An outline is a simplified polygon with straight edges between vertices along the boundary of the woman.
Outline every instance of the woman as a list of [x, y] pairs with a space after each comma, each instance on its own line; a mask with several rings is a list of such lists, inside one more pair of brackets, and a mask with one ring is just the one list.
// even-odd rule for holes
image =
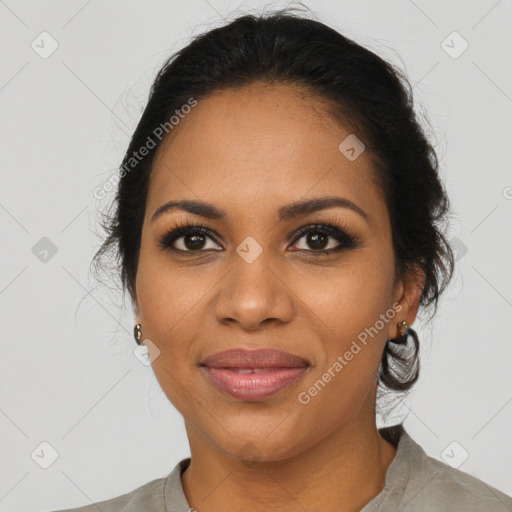
[[146, 345], [154, 372], [166, 396], [184, 417], [192, 457], [180, 461], [166, 478], [154, 480], [125, 495], [74, 510], [206, 512], [233, 511], [512, 511], [512, 499], [472, 476], [428, 456], [400, 425], [376, 429], [377, 391], [408, 391], [418, 378], [418, 337], [412, 326], [420, 308], [436, 310], [438, 299], [453, 274], [454, 257], [441, 229], [450, 205], [438, 173], [437, 157], [415, 117], [408, 79], [379, 57], [321, 23], [282, 11], [261, 17], [245, 16], [199, 37], [167, 61], [155, 79], [147, 105], [122, 163], [115, 214], [106, 226], [109, 234], [96, 259], [113, 247], [120, 257], [122, 282], [134, 302], [136, 343]]

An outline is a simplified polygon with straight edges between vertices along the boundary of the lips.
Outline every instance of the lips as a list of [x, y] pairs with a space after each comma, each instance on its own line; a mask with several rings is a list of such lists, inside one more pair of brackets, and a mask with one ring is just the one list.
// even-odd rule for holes
[[253, 350], [235, 349], [217, 353], [209, 356], [203, 361], [203, 365], [211, 368], [252, 369], [277, 368], [296, 368], [309, 366], [309, 361], [296, 355], [278, 350], [269, 348], [267, 349], [257, 349]]
[[295, 383], [308, 369], [310, 365], [306, 359], [289, 353], [272, 349], [259, 349], [255, 350], [233, 349], [208, 356], [201, 365], [209, 380], [218, 390], [236, 399], [248, 401], [260, 401], [270, 397]]

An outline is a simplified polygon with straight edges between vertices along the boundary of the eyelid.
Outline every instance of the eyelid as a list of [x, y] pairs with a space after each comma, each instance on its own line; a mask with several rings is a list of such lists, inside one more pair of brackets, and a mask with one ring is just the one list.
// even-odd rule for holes
[[294, 243], [301, 238], [307, 233], [316, 230], [323, 232], [331, 237], [353, 243], [355, 245], [360, 243], [360, 237], [351, 229], [343, 225], [336, 222], [316, 222], [304, 226], [293, 232], [297, 235], [292, 241]]
[[198, 222], [192, 222], [188, 221], [183, 222], [179, 222], [174, 226], [166, 231], [164, 235], [160, 237], [158, 243], [161, 248], [179, 253], [192, 253], [196, 252], [198, 253], [205, 252], [205, 250], [191, 251], [176, 249], [172, 246], [177, 240], [191, 233], [199, 233], [211, 239], [216, 244], [222, 247], [222, 245], [216, 239], [217, 235], [214, 231]]

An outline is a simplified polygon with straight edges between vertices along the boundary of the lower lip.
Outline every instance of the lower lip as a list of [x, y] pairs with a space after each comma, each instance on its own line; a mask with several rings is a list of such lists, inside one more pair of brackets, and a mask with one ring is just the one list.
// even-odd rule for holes
[[235, 398], [243, 400], [262, 400], [273, 395], [290, 386], [300, 378], [309, 367], [280, 368], [268, 369], [268, 371], [257, 373], [241, 373], [231, 370], [223, 368], [213, 368], [204, 366], [203, 367], [213, 383], [217, 388]]

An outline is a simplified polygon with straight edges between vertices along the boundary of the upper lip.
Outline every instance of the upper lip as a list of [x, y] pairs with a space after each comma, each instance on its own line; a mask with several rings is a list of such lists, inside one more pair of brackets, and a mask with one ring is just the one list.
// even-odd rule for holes
[[248, 350], [244, 349], [233, 349], [213, 354], [207, 357], [202, 363], [202, 365], [214, 368], [269, 368], [300, 367], [309, 366], [309, 362], [305, 359], [299, 356], [286, 352], [269, 348]]

